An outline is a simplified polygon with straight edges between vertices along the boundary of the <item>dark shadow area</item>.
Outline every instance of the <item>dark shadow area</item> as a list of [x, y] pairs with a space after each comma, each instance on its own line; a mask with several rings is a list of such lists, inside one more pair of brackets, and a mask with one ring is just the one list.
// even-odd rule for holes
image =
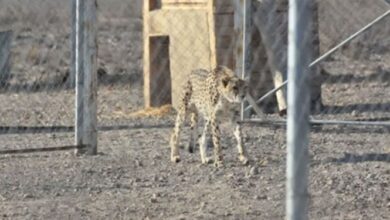
[[371, 162], [385, 162], [390, 163], [390, 154], [388, 153], [369, 153], [360, 155], [347, 153], [344, 153], [344, 156], [340, 158], [329, 158], [328, 161], [334, 163], [352, 163]]
[[121, 86], [132, 85], [141, 82], [142, 78], [142, 75], [140, 74], [127, 74], [124, 73], [120, 74], [110, 74], [99, 76], [99, 85], [102, 86], [106, 86], [121, 85]]
[[337, 134], [346, 134], [344, 133], [353, 134], [351, 133], [360, 134], [383, 134], [387, 133], [390, 134], [390, 129], [388, 128], [377, 126], [378, 127], [370, 126], [362, 126], [358, 127], [358, 126], [347, 125], [339, 126], [341, 125], [336, 126], [332, 125], [333, 126], [323, 125], [317, 125], [312, 127], [310, 131], [314, 133], [318, 133]]
[[326, 105], [322, 106], [320, 110], [313, 112], [313, 114], [337, 114], [352, 113], [354, 110], [356, 113], [363, 112], [373, 112], [377, 111], [384, 112], [390, 112], [390, 102], [384, 102], [382, 103], [369, 103], [357, 104], [337, 105]]
[[[311, 124], [310, 131], [316, 133], [342, 134], [343, 133], [373, 133], [381, 134], [388, 133], [390, 134], [390, 128], [383, 126], [375, 126], [349, 125], [345, 124], [341, 125], [331, 125]], [[257, 122], [247, 120], [243, 122], [244, 126], [248, 125], [252, 127], [260, 127], [272, 129], [286, 129], [286, 121], [282, 119], [276, 119], [272, 120], [255, 121]], [[382, 118], [378, 118], [370, 120], [359, 120], [362, 121], [386, 121], [390, 119]]]
[[68, 90], [72, 89], [71, 85], [67, 82], [68, 80], [68, 75], [58, 75], [56, 76], [51, 78], [43, 81], [36, 81], [29, 83], [11, 84], [7, 82], [0, 87], [0, 93], [6, 94], [7, 93], [24, 93], [37, 92], [48, 91], [46, 92], [53, 91]]
[[[0, 126], [0, 135], [15, 134], [28, 134], [49, 133], [61, 133], [74, 132], [74, 126]], [[170, 123], [166, 123], [164, 124], [149, 125], [145, 124], [123, 125], [101, 126], [98, 127], [98, 131], [108, 131], [120, 130], [143, 129], [151, 129], [168, 128], [172, 128], [174, 124]]]
[[[75, 89], [69, 81], [69, 74], [61, 74], [42, 81], [37, 81], [29, 83], [17, 84], [13, 84], [7, 83], [3, 84], [0, 88], [0, 93], [6, 94], [7, 93], [19, 93], [42, 92], [49, 92], [65, 90], [70, 90]], [[98, 86], [118, 86], [133, 85], [141, 81], [142, 75], [134, 73], [131, 74], [127, 73], [113, 74], [109, 74], [103, 69], [98, 69]]]
[[352, 83], [375, 82], [386, 81], [390, 80], [390, 71], [385, 71], [377, 73], [371, 74], [367, 76], [358, 76], [355, 74], [351, 73], [343, 75], [334, 75], [327, 73], [324, 74], [324, 84], [335, 84], [348, 83]]

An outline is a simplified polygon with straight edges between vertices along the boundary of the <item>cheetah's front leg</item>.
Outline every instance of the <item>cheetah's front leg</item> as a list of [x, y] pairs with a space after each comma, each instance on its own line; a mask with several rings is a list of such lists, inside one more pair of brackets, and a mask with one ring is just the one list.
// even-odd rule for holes
[[214, 165], [217, 167], [221, 167], [223, 164], [223, 157], [221, 152], [220, 139], [221, 134], [220, 131], [218, 120], [214, 117], [211, 121], [211, 126], [213, 143], [214, 147], [214, 159], [215, 157]]
[[180, 162], [179, 147], [180, 129], [181, 131], [185, 118], [185, 112], [179, 112], [177, 116], [174, 129], [172, 133], [170, 141], [171, 151], [171, 161], [175, 163]]
[[242, 126], [238, 123], [236, 123], [234, 130], [234, 135], [237, 141], [237, 147], [239, 155], [239, 160], [245, 165], [247, 165], [249, 161], [248, 160], [247, 155], [246, 157], [246, 152], [243, 146], [242, 133]]
[[201, 136], [199, 140], [199, 148], [201, 159], [202, 164], [206, 164], [210, 162], [211, 161], [210, 158], [207, 157], [207, 135], [209, 131], [210, 127], [210, 121], [206, 119], [203, 131]]

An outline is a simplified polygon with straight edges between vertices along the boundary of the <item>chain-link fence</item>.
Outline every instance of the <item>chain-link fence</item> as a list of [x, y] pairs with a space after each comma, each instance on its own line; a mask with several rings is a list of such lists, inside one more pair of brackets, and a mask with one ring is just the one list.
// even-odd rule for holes
[[[27, 184], [15, 189], [15, 195], [5, 190], [0, 192], [0, 200], [16, 202], [38, 199], [55, 200], [50, 193], [67, 198], [75, 197], [74, 207], [84, 203], [86, 194], [104, 202], [85, 206], [86, 211], [70, 209], [63, 212], [65, 216], [87, 215], [94, 217], [154, 218], [159, 219], [180, 217], [193, 218], [282, 219], [285, 215], [286, 132], [285, 127], [289, 107], [287, 86], [288, 52], [288, 0], [237, 1], [233, 0], [199, 0], [195, 1], [147, 0], [142, 1], [102, 0], [97, 2], [96, 40], [97, 44], [96, 75], [97, 81], [97, 138], [99, 157], [82, 159], [57, 156], [64, 161], [45, 161], [43, 166], [56, 167], [56, 174], [41, 173], [33, 161], [27, 159], [33, 168], [22, 165], [18, 158], [1, 157], [0, 162], [7, 176], [16, 173], [15, 177], [0, 181], [0, 188], [8, 189], [15, 178]], [[390, 115], [389, 81], [390, 65], [390, 28], [389, 3], [381, 0], [325, 0], [312, 2], [309, 31], [305, 38], [308, 59], [313, 63], [309, 76], [311, 129], [309, 135], [308, 215], [312, 219], [385, 219], [390, 215], [388, 191], [390, 142], [388, 126]], [[67, 150], [80, 143], [75, 141], [77, 123], [76, 104], [76, 56], [76, 47], [85, 43], [72, 34], [81, 15], [76, 13], [76, 5], [84, 1], [36, 0], [0, 0], [0, 151], [5, 152], [21, 149], [40, 149], [51, 147]], [[209, 166], [195, 166], [201, 163], [198, 154], [185, 155], [180, 165], [170, 164], [168, 144], [182, 85], [191, 71], [198, 68], [211, 69], [217, 65], [225, 65], [248, 80], [252, 98], [259, 101], [257, 112], [246, 103], [244, 107], [244, 141], [250, 156], [250, 165], [246, 167], [238, 166], [233, 135], [223, 131], [222, 142], [226, 159], [226, 168], [217, 170]], [[40, 173], [42, 179], [57, 186], [50, 189], [28, 184], [30, 176], [19, 175], [19, 167]], [[52, 208], [44, 211], [46, 217], [52, 218], [57, 207], [55, 203], [45, 205]], [[0, 213], [19, 213], [4, 205]], [[189, 133], [185, 127], [182, 141], [184, 145], [188, 140]], [[30, 211], [39, 215], [40, 209], [33, 205]], [[80, 173], [68, 170], [77, 169], [85, 167]], [[366, 26], [362, 34], [352, 35]], [[338, 45], [353, 35], [353, 40]], [[316, 59], [329, 52], [325, 59]], [[99, 212], [108, 208], [105, 215]], [[94, 47], [87, 44], [87, 51]], [[74, 176], [75, 180], [69, 180], [69, 175]], [[117, 196], [116, 191], [126, 196]]]
[[73, 144], [72, 135], [62, 131], [70, 131], [74, 118], [74, 90], [67, 85], [70, 63], [69, 59], [71, 50], [69, 42], [70, 30], [70, 9], [66, 1], [37, 1], [33, 2], [27, 1], [1, 1], [0, 14], [0, 35], [11, 37], [3, 38], [1, 48], [5, 45], [11, 45], [6, 50], [2, 50], [3, 55], [7, 54], [9, 69], [1, 69], [1, 101], [2, 105], [0, 109], [1, 121], [1, 134], [2, 150], [31, 147], [60, 146]]

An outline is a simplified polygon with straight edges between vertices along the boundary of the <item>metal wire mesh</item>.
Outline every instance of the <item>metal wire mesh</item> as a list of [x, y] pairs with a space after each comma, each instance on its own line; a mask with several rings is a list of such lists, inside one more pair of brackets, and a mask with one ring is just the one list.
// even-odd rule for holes
[[[37, 147], [67, 145], [73, 143], [72, 134], [59, 134], [54, 132], [64, 130], [62, 126], [71, 125], [74, 119], [74, 92], [67, 84], [70, 63], [68, 59], [70, 55], [69, 39], [70, 29], [70, 9], [66, 1], [39, 1], [1, 1], [0, 14], [0, 31], [12, 31], [12, 36], [9, 40], [11, 46], [9, 51], [10, 55], [10, 71], [0, 72], [3, 76], [0, 91], [1, 102], [0, 115], [2, 148], [13, 148]], [[18, 131], [22, 133], [35, 133], [45, 129], [52, 130], [53, 134], [38, 134], [34, 135], [18, 134]], [[62, 138], [56, 138], [58, 134]]]
[[[180, 83], [191, 70], [199, 68], [209, 69], [216, 65], [226, 65], [240, 74], [243, 68], [247, 68], [246, 75], [251, 87], [251, 94], [256, 100], [274, 88], [281, 85], [286, 78], [287, 71], [288, 1], [278, 0], [251, 1], [250, 14], [249, 46], [245, 47], [247, 54], [247, 63], [242, 64], [243, 35], [242, 20], [237, 19], [237, 5], [227, 0], [213, 1], [211, 18], [206, 10], [208, 1], [203, 1], [192, 8], [185, 4], [173, 9], [175, 1], [147, 1], [99, 0], [98, 5], [98, 119], [100, 151], [115, 151], [112, 146], [125, 145], [142, 150], [156, 148], [158, 152], [167, 153], [163, 143], [168, 146], [169, 129], [173, 122], [173, 114], [158, 118], [165, 108], [149, 113], [144, 111], [146, 107], [160, 107], [166, 104], [176, 105], [177, 95], [180, 91]], [[389, 80], [390, 66], [390, 16], [380, 22], [317, 65], [311, 80], [311, 117], [313, 124], [310, 135], [309, 216], [313, 219], [359, 219], [385, 219], [388, 215], [389, 198], [384, 195], [388, 180], [389, 147], [388, 126], [366, 126], [352, 127], [342, 125], [343, 121], [364, 122], [390, 122]], [[74, 143], [75, 91], [70, 79], [71, 69], [71, 1], [49, 0], [0, 0], [0, 31], [12, 30], [10, 74], [0, 73], [0, 149], [70, 145]], [[285, 95], [287, 90], [283, 89], [262, 101], [259, 106], [263, 114], [259, 116], [252, 109], [246, 118], [245, 141], [254, 162], [245, 175], [236, 167], [231, 167], [240, 178], [231, 177], [227, 186], [242, 193], [245, 203], [254, 203], [257, 207], [248, 208], [254, 218], [273, 219], [284, 215], [283, 200], [285, 196], [285, 130], [279, 128], [285, 125], [287, 104]], [[314, 24], [311, 56], [313, 60], [325, 53], [389, 9], [388, 2], [377, 0], [320, 0], [312, 18], [318, 20], [318, 30]], [[151, 23], [145, 22], [145, 1], [151, 4], [147, 11]], [[231, 145], [231, 136], [223, 134], [224, 144]], [[168, 157], [158, 155], [147, 159], [164, 161]], [[127, 151], [127, 146], [116, 152], [115, 157]], [[245, 184], [257, 191], [241, 190]], [[240, 217], [245, 218], [242, 210], [233, 210]], [[323, 125], [320, 120], [326, 120], [333, 125]], [[257, 127], [255, 121], [269, 126]], [[149, 48], [145, 51], [145, 41], [149, 42]], [[171, 168], [162, 171], [170, 174]], [[185, 131], [183, 139], [189, 138]], [[160, 211], [152, 206], [151, 211]], [[258, 168], [261, 174], [254, 174]], [[149, 54], [145, 62], [145, 53]], [[252, 194], [258, 195], [252, 199]]]

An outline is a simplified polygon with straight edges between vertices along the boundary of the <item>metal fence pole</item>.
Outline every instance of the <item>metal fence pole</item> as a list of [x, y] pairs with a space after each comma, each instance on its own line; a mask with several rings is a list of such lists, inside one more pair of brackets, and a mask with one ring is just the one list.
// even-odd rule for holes
[[286, 185], [287, 190], [286, 203], [286, 219], [291, 220], [303, 220], [307, 219], [308, 195], [307, 191], [308, 171], [308, 143], [309, 121], [309, 103], [310, 98], [308, 78], [309, 70], [308, 66], [310, 61], [307, 55], [311, 44], [309, 44], [311, 39], [310, 28], [311, 8], [310, 6], [311, 0], [290, 0], [289, 12], [288, 37], [288, 95], [287, 134], [287, 181]]
[[73, 63], [76, 74], [76, 114], [75, 131], [76, 135], [75, 140], [77, 146], [88, 146], [85, 148], [75, 150], [77, 154], [84, 153], [91, 155], [93, 155], [97, 153], [97, 80], [97, 38], [96, 34], [97, 28], [97, 22], [96, 12], [97, 4], [96, 0], [76, 0], [76, 26], [74, 29], [76, 33], [75, 41], [75, 63]]

